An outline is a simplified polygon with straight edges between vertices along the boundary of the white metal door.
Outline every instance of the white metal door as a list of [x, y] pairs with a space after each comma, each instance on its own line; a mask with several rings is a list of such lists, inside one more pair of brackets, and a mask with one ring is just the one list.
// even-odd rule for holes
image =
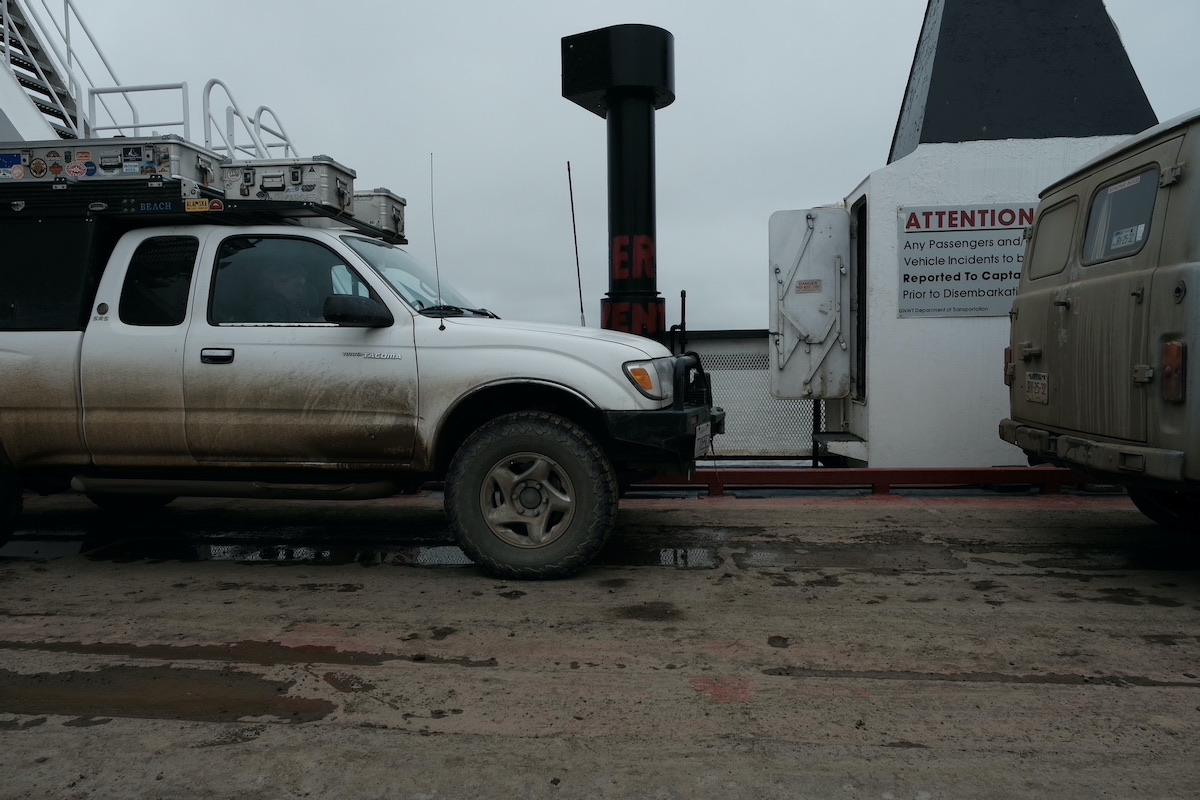
[[769, 219], [770, 297], [770, 354], [771, 393], [780, 398], [835, 399], [847, 397], [851, 388], [851, 354], [849, 349], [850, 301], [850, 217], [846, 209], [834, 207], [775, 212]]

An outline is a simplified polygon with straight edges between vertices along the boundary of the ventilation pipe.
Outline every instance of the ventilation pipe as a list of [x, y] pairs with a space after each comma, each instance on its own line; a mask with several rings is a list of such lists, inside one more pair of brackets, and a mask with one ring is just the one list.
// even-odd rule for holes
[[674, 41], [671, 32], [652, 26], [627, 23], [562, 38], [562, 96], [607, 120], [609, 224], [609, 292], [601, 301], [601, 327], [663, 340], [667, 336], [665, 301], [657, 291], [654, 140], [654, 111], [674, 102]]

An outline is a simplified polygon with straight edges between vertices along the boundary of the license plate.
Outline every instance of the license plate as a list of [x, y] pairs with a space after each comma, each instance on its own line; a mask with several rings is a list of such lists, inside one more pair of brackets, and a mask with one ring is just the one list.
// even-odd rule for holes
[[1042, 404], [1048, 404], [1048, 377], [1046, 373], [1042, 373], [1026, 372], [1026, 393], [1028, 402]]
[[698, 458], [707, 453], [711, 446], [711, 422], [705, 422], [697, 425], [694, 452], [694, 456]]

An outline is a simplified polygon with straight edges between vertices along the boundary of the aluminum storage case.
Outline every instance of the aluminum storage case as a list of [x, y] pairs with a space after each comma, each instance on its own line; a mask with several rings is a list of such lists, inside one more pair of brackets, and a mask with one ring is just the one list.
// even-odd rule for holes
[[153, 137], [39, 141], [0, 145], [0, 181], [20, 181], [53, 183], [94, 181], [115, 179], [182, 178], [204, 187], [217, 187], [220, 177], [221, 155], [172, 135]]
[[226, 161], [221, 170], [226, 200], [235, 201], [261, 200], [320, 204], [344, 213], [354, 213], [353, 181], [357, 173], [326, 156], [319, 155], [308, 159], [262, 159]]
[[406, 200], [385, 188], [378, 188], [368, 192], [358, 192], [354, 194], [354, 216], [362, 221], [403, 238], [405, 231], [404, 219]]

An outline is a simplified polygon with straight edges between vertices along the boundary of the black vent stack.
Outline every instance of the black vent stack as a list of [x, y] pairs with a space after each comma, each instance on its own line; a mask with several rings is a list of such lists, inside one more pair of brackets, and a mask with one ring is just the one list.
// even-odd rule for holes
[[657, 290], [654, 112], [674, 102], [674, 37], [667, 30], [647, 25], [626, 23], [562, 38], [562, 96], [607, 120], [609, 233], [609, 292], [601, 301], [601, 327], [661, 339], [667, 337], [665, 302]]

